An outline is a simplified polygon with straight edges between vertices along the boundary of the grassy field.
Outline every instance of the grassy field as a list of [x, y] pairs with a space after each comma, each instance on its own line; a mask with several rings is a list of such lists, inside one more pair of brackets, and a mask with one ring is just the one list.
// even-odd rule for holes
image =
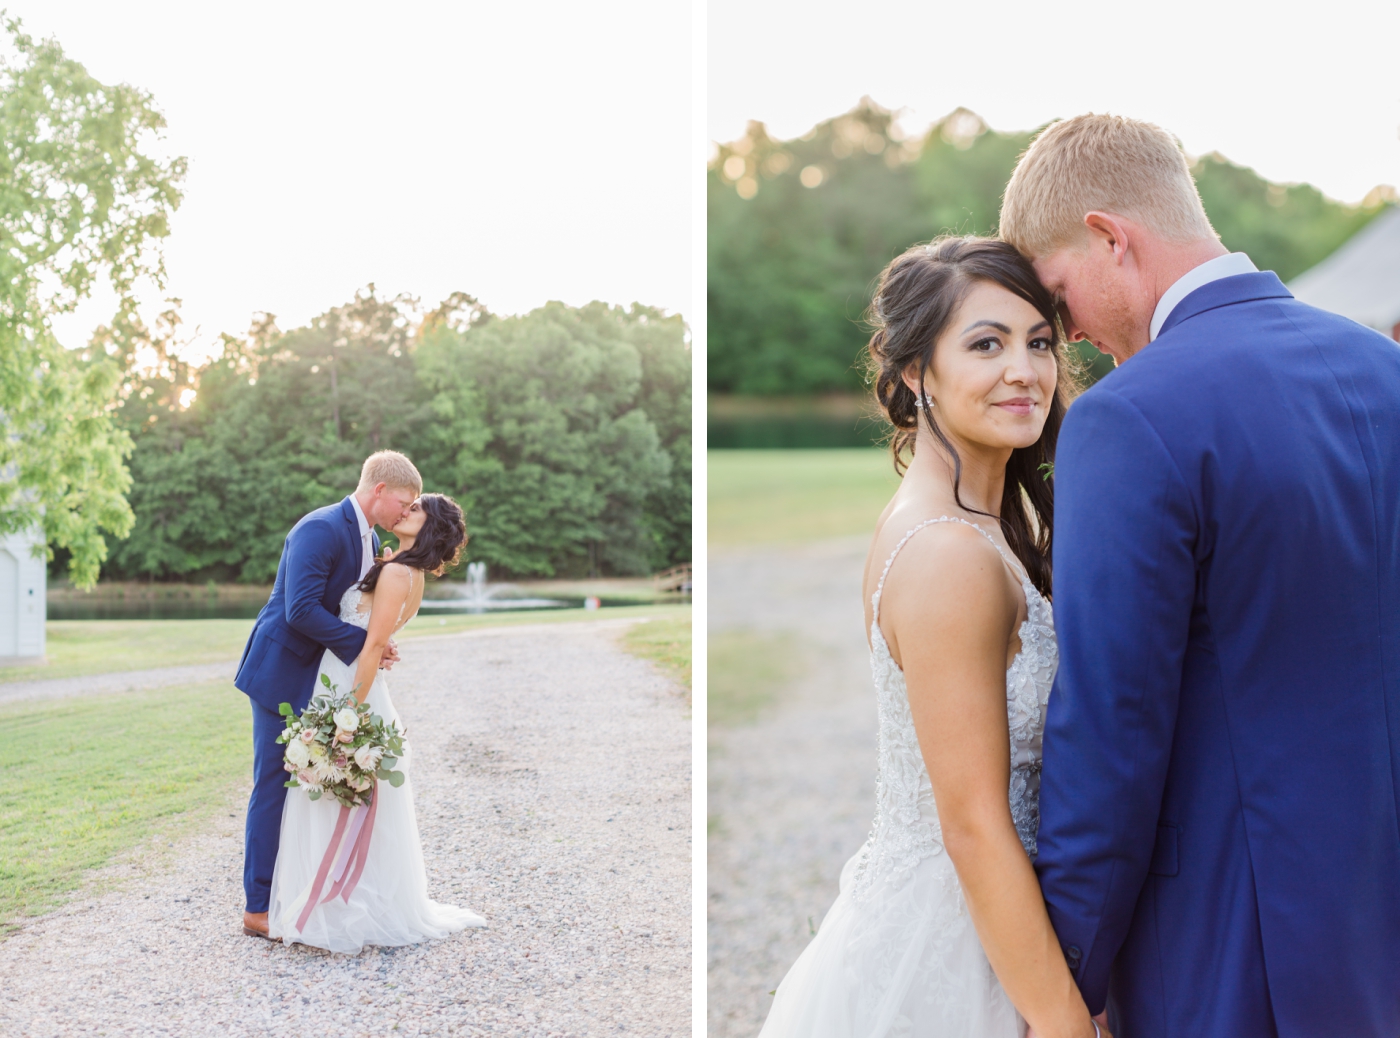
[[709, 451], [708, 456], [709, 546], [719, 548], [756, 544], [800, 541], [871, 533], [877, 518], [899, 484], [887, 452], [878, 448], [862, 449], [771, 451], [753, 450]]
[[[253, 624], [253, 620], [128, 620], [50, 621], [47, 625], [47, 665], [0, 668], [0, 683], [34, 679], [67, 677], [239, 659]], [[400, 634], [401, 639], [485, 627], [638, 617], [666, 618], [689, 617], [690, 605], [661, 605], [614, 607], [599, 611], [573, 609], [533, 612], [442, 616], [421, 615], [410, 622]]]
[[47, 665], [0, 668], [0, 682], [63, 677], [238, 659], [252, 625], [252, 620], [200, 620], [103, 620], [49, 621], [47, 625]]
[[53, 907], [80, 885], [84, 874], [153, 836], [173, 836], [223, 803], [248, 773], [249, 712], [246, 698], [222, 682], [198, 687], [115, 696], [19, 703], [0, 707], [0, 725], [7, 733], [7, 751], [0, 760], [0, 936], [11, 929], [15, 921]]
[[785, 633], [767, 634], [745, 631], [715, 631], [708, 636], [707, 717], [710, 726], [730, 726], [751, 721], [772, 701], [782, 686], [800, 676], [800, 656], [794, 649], [795, 638]]
[[623, 637], [623, 644], [633, 654], [653, 661], [665, 673], [689, 691], [691, 686], [692, 648], [690, 607], [685, 607], [683, 614], [657, 618], [632, 626]]

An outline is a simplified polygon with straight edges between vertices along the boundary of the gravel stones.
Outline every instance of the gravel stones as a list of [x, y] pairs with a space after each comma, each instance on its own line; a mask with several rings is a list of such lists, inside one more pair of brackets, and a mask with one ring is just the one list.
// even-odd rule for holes
[[772, 1001], [770, 994], [811, 938], [837, 894], [840, 868], [866, 839], [874, 809], [877, 716], [863, 622], [860, 583], [868, 536], [789, 546], [711, 552], [709, 563], [709, 631], [736, 629], [793, 635], [804, 671], [754, 723], [709, 732], [708, 947], [708, 1033], [715, 1038], [749, 1038], [757, 1033]]
[[688, 1035], [691, 1024], [690, 891], [690, 724], [682, 690], [615, 644], [625, 620], [415, 638], [402, 644], [403, 660], [389, 676], [391, 691], [415, 751], [412, 776], [431, 896], [484, 913], [490, 926], [409, 948], [369, 948], [355, 957], [272, 943], [241, 935], [243, 791], [193, 836], [160, 856], [143, 852], [101, 871], [84, 895], [4, 941], [7, 981], [0, 993], [0, 1034], [40, 1038], [75, 1035], [208, 1036], [507, 1035]]

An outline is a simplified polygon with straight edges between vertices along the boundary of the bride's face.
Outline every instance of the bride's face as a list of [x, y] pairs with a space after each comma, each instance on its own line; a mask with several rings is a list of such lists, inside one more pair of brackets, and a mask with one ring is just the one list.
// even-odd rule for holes
[[[980, 282], [972, 287], [935, 345], [931, 367], [925, 378], [925, 391], [934, 403], [932, 414], [942, 430], [956, 441], [997, 449], [1013, 449], [1031, 445], [1040, 437], [1057, 384], [1057, 365], [1053, 350], [1055, 330], [1031, 304], [993, 282]], [[905, 374], [906, 383], [917, 393], [917, 369]]]
[[426, 517], [420, 497], [411, 503], [403, 519], [395, 525], [393, 532], [401, 538], [405, 535], [416, 538], [424, 523]]

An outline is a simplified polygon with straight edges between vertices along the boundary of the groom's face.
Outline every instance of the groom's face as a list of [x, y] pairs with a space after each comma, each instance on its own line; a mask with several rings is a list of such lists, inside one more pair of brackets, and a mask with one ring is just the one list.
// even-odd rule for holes
[[1116, 258], [1112, 247], [1089, 234], [1084, 242], [1066, 246], [1048, 255], [1033, 259], [1034, 268], [1043, 285], [1056, 298], [1068, 340], [1087, 339], [1101, 352], [1110, 354], [1120, 365], [1146, 344], [1151, 307], [1144, 313], [1130, 271]]
[[396, 488], [390, 487], [386, 484], [378, 484], [374, 490], [370, 506], [365, 517], [373, 524], [387, 530], [392, 530], [407, 514], [417, 495], [413, 489], [404, 487]]

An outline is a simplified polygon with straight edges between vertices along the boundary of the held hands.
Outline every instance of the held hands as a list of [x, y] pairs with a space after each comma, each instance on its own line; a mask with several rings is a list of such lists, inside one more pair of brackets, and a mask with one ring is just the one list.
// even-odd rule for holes
[[395, 640], [390, 639], [387, 643], [382, 655], [380, 663], [380, 669], [385, 670], [390, 670], [395, 662], [398, 662], [400, 658]]

